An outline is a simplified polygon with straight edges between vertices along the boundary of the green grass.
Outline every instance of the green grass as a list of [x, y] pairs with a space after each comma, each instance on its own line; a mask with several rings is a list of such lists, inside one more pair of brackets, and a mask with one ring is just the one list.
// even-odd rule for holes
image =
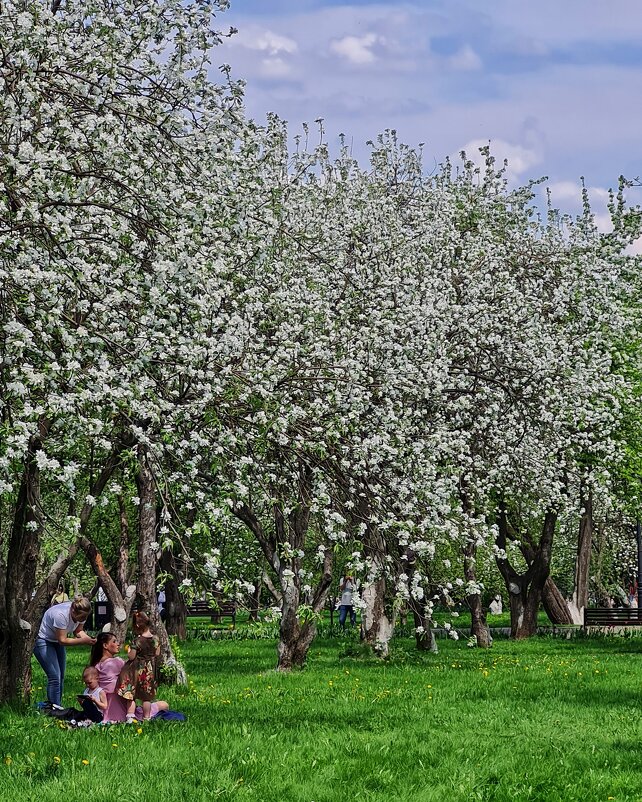
[[[467, 648], [465, 642], [440, 641], [440, 655], [417, 655], [409, 641], [397, 642], [391, 659], [385, 663], [361, 656], [341, 657], [342, 652], [360, 653], [357, 641], [322, 641], [314, 644], [307, 669], [285, 677], [273, 671], [276, 650], [272, 641], [190, 641], [182, 647], [193, 684], [188, 689], [163, 688], [161, 696], [188, 715], [187, 724], [151, 723], [144, 726], [64, 730], [36, 714], [0, 709], [0, 800], [111, 802], [122, 797], [144, 800], [213, 800], [301, 802], [472, 800], [621, 801], [642, 799], [642, 714], [640, 705], [642, 642], [641, 638], [541, 639], [526, 643], [497, 641], [490, 652]], [[81, 687], [79, 677], [86, 651], [70, 649], [66, 693], [68, 705]], [[37, 666], [33, 676], [39, 686], [44, 676]]]

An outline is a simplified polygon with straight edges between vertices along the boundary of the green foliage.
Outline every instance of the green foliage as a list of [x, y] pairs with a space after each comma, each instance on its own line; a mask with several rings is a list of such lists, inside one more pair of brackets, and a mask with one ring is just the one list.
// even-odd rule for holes
[[159, 671], [162, 681], [167, 684], [171, 685], [175, 684], [178, 678], [178, 666], [183, 664], [183, 657], [181, 647], [178, 640], [175, 636], [168, 636], [175, 661], [172, 665], [164, 664], [161, 666]]

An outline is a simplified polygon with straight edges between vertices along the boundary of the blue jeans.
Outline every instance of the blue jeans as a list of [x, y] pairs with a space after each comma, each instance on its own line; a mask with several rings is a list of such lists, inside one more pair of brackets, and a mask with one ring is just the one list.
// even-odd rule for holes
[[350, 622], [353, 627], [356, 622], [356, 612], [353, 605], [340, 605], [339, 610], [339, 624], [342, 629], [345, 629], [345, 624], [348, 612], [350, 616]]
[[66, 663], [66, 650], [64, 645], [57, 642], [48, 641], [42, 638], [37, 638], [34, 647], [34, 655], [47, 676], [47, 700], [54, 704], [61, 705]]

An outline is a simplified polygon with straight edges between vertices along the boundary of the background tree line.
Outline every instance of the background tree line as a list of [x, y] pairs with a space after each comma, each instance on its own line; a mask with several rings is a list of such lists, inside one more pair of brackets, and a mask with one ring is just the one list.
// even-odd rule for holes
[[[172, 650], [155, 605], [157, 583], [165, 584], [179, 630], [183, 600], [196, 586], [246, 598], [264, 584], [281, 610], [277, 665], [285, 670], [304, 662], [322, 609], [342, 570], [360, 577], [364, 638], [384, 656], [401, 607], [412, 611], [419, 648], [432, 648], [431, 615], [435, 603], [458, 596], [470, 606], [478, 645], [488, 645], [484, 608], [494, 560], [507, 590], [515, 638], [533, 634], [540, 600], [558, 620], [576, 620], [588, 600], [589, 581], [609, 589], [627, 551], [627, 529], [638, 508], [639, 368], [636, 319], [638, 262], [624, 251], [639, 234], [640, 211], [626, 207], [624, 181], [611, 199], [612, 233], [598, 235], [588, 205], [578, 220], [536, 210], [537, 183], [512, 189], [487, 148], [480, 167], [466, 157], [427, 173], [420, 154], [387, 131], [371, 143], [370, 165], [359, 165], [344, 145], [331, 155], [322, 130], [307, 130], [290, 147], [286, 125], [274, 115], [262, 127], [244, 117], [241, 83], [209, 80], [209, 55], [222, 35], [211, 27], [224, 2], [7, 0], [0, 28], [0, 700], [29, 692], [29, 659], [41, 616], [66, 569], [86, 560], [114, 605], [113, 627], [123, 631], [133, 603], [150, 610], [168, 661]], [[554, 573], [556, 552], [577, 566], [571, 587], [570, 568]]]

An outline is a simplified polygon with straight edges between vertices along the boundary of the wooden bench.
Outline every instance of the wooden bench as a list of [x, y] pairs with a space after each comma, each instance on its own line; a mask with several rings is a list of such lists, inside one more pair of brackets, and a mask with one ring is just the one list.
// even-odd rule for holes
[[584, 621], [583, 625], [584, 629], [591, 627], [607, 628], [622, 627], [638, 627], [642, 626], [642, 611], [637, 608], [617, 608], [613, 609], [605, 608], [585, 608], [584, 613]]
[[221, 623], [221, 618], [230, 617], [232, 620], [232, 626], [234, 629], [236, 622], [236, 605], [233, 603], [224, 603], [216, 606], [205, 600], [198, 600], [187, 608], [187, 617], [210, 617], [211, 623], [216, 624]]

